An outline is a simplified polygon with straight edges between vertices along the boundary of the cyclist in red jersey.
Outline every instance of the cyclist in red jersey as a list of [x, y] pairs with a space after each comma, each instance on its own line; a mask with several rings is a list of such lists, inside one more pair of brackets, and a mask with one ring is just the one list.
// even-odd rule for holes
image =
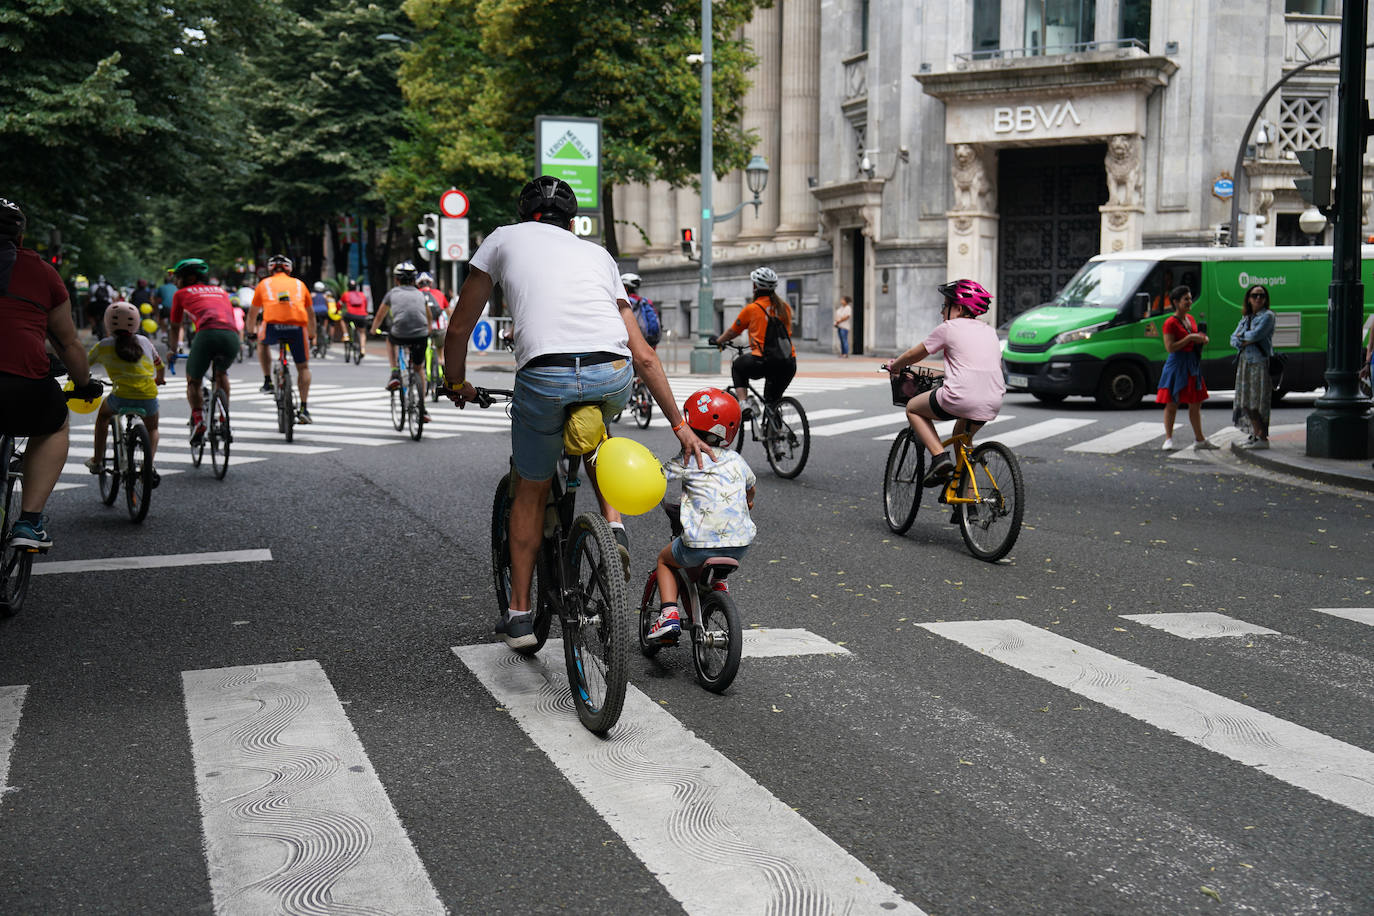
[[444, 339], [451, 313], [448, 300], [442, 290], [433, 285], [433, 276], [426, 270], [417, 276], [416, 284], [429, 303], [433, 317], [430, 328], [430, 337], [434, 342], [441, 373], [443, 368], [443, 349]]
[[344, 307], [344, 313], [343, 317], [347, 324], [358, 328], [359, 348], [360, 357], [365, 356], [368, 327], [370, 319], [366, 294], [358, 289], [358, 283], [356, 279], [348, 279], [348, 289], [342, 293], [340, 300]]
[[[206, 431], [201, 381], [212, 363], [216, 371], [226, 373], [239, 354], [242, 342], [234, 307], [228, 293], [220, 287], [208, 284], [208, 264], [199, 258], [187, 258], [177, 263], [173, 269], [179, 288], [173, 298], [170, 315], [169, 350], [175, 360], [184, 315], [188, 314], [194, 319], [197, 330], [186, 363], [187, 399], [192, 411], [192, 445], [198, 444]], [[227, 399], [229, 392], [229, 379], [225, 374], [222, 385]]]

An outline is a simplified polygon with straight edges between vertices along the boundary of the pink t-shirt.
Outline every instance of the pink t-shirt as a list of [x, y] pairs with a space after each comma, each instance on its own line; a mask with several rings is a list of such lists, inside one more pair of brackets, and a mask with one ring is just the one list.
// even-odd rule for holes
[[945, 364], [945, 382], [938, 395], [940, 405], [951, 414], [977, 421], [990, 421], [998, 415], [1005, 391], [1005, 385], [1002, 372], [1000, 344], [996, 332], [990, 325], [973, 318], [957, 318], [940, 323], [924, 342], [925, 349], [932, 355], [943, 352]]

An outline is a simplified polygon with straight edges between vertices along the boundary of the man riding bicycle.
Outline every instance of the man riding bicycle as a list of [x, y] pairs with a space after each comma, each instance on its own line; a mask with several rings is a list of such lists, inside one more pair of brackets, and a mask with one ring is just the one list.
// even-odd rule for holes
[[[212, 363], [216, 374], [227, 373], [239, 354], [242, 343], [229, 294], [223, 288], [208, 284], [208, 266], [203, 259], [187, 258], [178, 262], [173, 269], [179, 288], [172, 300], [168, 346], [171, 360], [175, 358], [185, 314], [190, 314], [195, 321], [197, 330], [186, 361], [187, 398], [192, 414], [191, 445], [198, 445], [206, 431], [201, 381]], [[223, 387], [227, 398], [229, 392], [229, 378], [224, 374]]]
[[976, 281], [960, 279], [939, 286], [938, 290], [944, 298], [941, 313], [942, 321], [923, 342], [909, 349], [884, 367], [893, 375], [931, 355], [943, 352], [945, 364], [944, 386], [916, 395], [908, 403], [905, 411], [909, 424], [934, 459], [922, 484], [929, 487], [947, 483], [955, 472], [954, 460], [944, 449], [934, 425], [934, 420], [956, 420], [955, 432], [972, 434], [997, 416], [1005, 393], [1000, 344], [994, 327], [978, 319], [988, 308], [993, 297]]
[[750, 275], [753, 286], [753, 299], [740, 312], [735, 321], [722, 335], [710, 341], [720, 347], [748, 329], [751, 353], [739, 355], [731, 364], [732, 379], [738, 399], [743, 406], [742, 418], [747, 421], [752, 417], [747, 404], [749, 379], [765, 378], [764, 400], [771, 405], [781, 399], [796, 373], [796, 356], [790, 335], [793, 319], [792, 308], [775, 293], [779, 276], [767, 266], [755, 269]]
[[[389, 379], [386, 385], [387, 390], [399, 390], [402, 382], [397, 354], [398, 347], [406, 346], [411, 366], [423, 366], [432, 315], [428, 299], [415, 285], [417, 268], [409, 260], [398, 263], [393, 269], [396, 285], [388, 291], [378, 307], [372, 323], [371, 333], [377, 333], [388, 314], [391, 318], [387, 346], [391, 369]], [[423, 373], [420, 374], [419, 392], [422, 403], [425, 393]], [[426, 412], [423, 417], [425, 423], [431, 420]]]
[[417, 276], [416, 285], [429, 301], [432, 319], [429, 332], [436, 348], [436, 355], [441, 373], [443, 364], [443, 342], [451, 314], [450, 304], [444, 292], [433, 284], [433, 276], [427, 271], [422, 271]]
[[[516, 206], [520, 222], [495, 229], [474, 255], [445, 339], [446, 380], [450, 398], [461, 408], [477, 396], [465, 377], [467, 342], [496, 283], [500, 283], [513, 321], [516, 373], [512, 411], [513, 502], [509, 525], [511, 580], [510, 606], [499, 618], [496, 629], [513, 649], [536, 644], [529, 597], [532, 573], [543, 530], [544, 507], [562, 448], [566, 411], [574, 405], [599, 402], [604, 420], [623, 408], [630, 394], [634, 372], [638, 372], [669, 420], [686, 456], [703, 463], [704, 447], [682, 419], [658, 357], [642, 336], [613, 258], [600, 246], [578, 238], [570, 229], [578, 206], [570, 185], [548, 175], [526, 184]], [[628, 579], [628, 541], [619, 513], [596, 491], [601, 511], [613, 528]], [[594, 469], [588, 468], [594, 490], [597, 486]]]
[[365, 356], [368, 324], [369, 320], [367, 297], [358, 287], [358, 280], [349, 278], [347, 290], [341, 296], [341, 303], [344, 307], [343, 319], [347, 322], [346, 334], [357, 331], [360, 356]]
[[271, 378], [272, 346], [280, 342], [286, 343], [297, 370], [300, 400], [297, 422], [304, 424], [312, 423], [307, 406], [311, 375], [308, 363], [310, 357], [308, 339], [313, 340], [316, 334], [310, 291], [302, 281], [291, 276], [293, 262], [283, 254], [272, 255], [268, 262], [269, 275], [257, 285], [246, 323], [246, 335], [251, 338], [255, 335], [257, 319], [260, 312], [265, 325], [263, 345], [258, 348], [259, 361], [264, 377], [262, 393], [272, 393], [274, 389]]

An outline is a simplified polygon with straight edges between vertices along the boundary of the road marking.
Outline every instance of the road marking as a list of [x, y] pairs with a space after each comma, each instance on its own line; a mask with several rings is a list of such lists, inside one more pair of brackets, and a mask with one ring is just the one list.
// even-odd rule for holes
[[799, 628], [758, 628], [742, 630], [742, 656], [747, 657], [785, 657], [820, 654], [849, 655], [850, 651], [807, 630]]
[[1036, 423], [1006, 432], [999, 431], [995, 436], [983, 438], [999, 442], [1009, 447], [1013, 447], [1043, 440], [1072, 431], [1097, 421], [1087, 419], [1057, 418]]
[[8, 790], [7, 779], [11, 755], [27, 689], [25, 685], [18, 686], [0, 686], [0, 802]]
[[1066, 451], [1108, 454], [1114, 454], [1156, 439], [1162, 440], [1163, 435], [1161, 423], [1157, 422], [1138, 422], [1099, 437], [1066, 447]]
[[273, 557], [269, 549], [250, 549], [244, 550], [150, 556], [117, 557], [64, 561], [35, 561], [32, 566], [32, 575], [61, 574], [97, 571], [112, 571], [132, 569], [143, 569], [271, 561]]
[[[952, 434], [957, 421], [937, 421], [935, 425], [936, 434], [943, 440]], [[983, 428], [1015, 419], [1015, 415], [1003, 415], [986, 422]], [[885, 441], [890, 442], [895, 439], [895, 434], [886, 433], [879, 436], [873, 437], [874, 441]]]
[[211, 887], [217, 916], [275, 913], [372, 913], [441, 914], [446, 912], [324, 671], [314, 660], [183, 672], [182, 676]]
[[606, 739], [590, 734], [577, 723], [568, 689], [560, 640], [548, 640], [541, 658], [525, 659], [498, 643], [457, 647], [452, 650], [477, 675], [490, 692], [689, 914], [788, 913], [921, 913], [879, 877], [633, 686], [629, 686], [621, 722]]
[[[235, 438], [231, 444], [231, 457], [238, 451], [266, 452], [292, 454], [318, 454], [338, 450], [331, 448], [288, 444], [284, 442], [266, 443], [259, 443], [244, 441], [251, 436], [251, 432], [238, 429], [236, 423], [233, 430]], [[177, 453], [186, 452], [189, 460], [190, 443], [186, 439], [163, 437], [159, 443], [155, 463], [160, 463], [164, 455], [169, 451]], [[93, 438], [87, 434], [81, 437], [73, 436], [73, 440], [80, 438], [90, 442]], [[208, 439], [205, 446], [205, 454], [209, 454]]]
[[1374, 608], [1313, 608], [1317, 612], [1368, 625], [1374, 626]]
[[1282, 635], [1277, 631], [1243, 621], [1215, 612], [1186, 612], [1130, 615], [1118, 615], [1123, 619], [1129, 620], [1164, 631], [1181, 638], [1192, 639], [1235, 637], [1251, 635]]
[[890, 412], [875, 416], [863, 417], [837, 423], [829, 424], [811, 428], [811, 436], [826, 437], [836, 436], [876, 427], [901, 427], [907, 423], [905, 413], [894, 409]]
[[[1168, 454], [1169, 460], [1195, 461], [1203, 461], [1210, 460], [1204, 456], [1211, 449], [1200, 452], [1196, 449], [1197, 442], [1194, 440], [1178, 450]], [[1225, 426], [1206, 438], [1223, 448], [1236, 438], [1235, 434], [1240, 432], [1235, 426]], [[1175, 435], [1185, 437], [1190, 431], [1185, 427], [1182, 431], [1176, 426]]]
[[1374, 817], [1374, 754], [1351, 745], [1018, 620], [989, 620], [921, 624], [925, 629], [980, 652], [997, 661], [1102, 704], [1221, 755], [1256, 768], [1277, 779], [1362, 814]]

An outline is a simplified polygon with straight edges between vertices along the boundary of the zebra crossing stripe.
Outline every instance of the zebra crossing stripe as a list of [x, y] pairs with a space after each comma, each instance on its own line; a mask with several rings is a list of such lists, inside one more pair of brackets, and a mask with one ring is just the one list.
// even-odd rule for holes
[[61, 561], [38, 560], [32, 564], [32, 575], [37, 575], [134, 569], [143, 569], [271, 561], [273, 557], [269, 549], [250, 549], [243, 550], [194, 553], [152, 556], [113, 557], [83, 560]]
[[1092, 424], [1096, 420], [1067, 418], [1055, 418], [1005, 432], [1000, 432], [992, 438], [1006, 446], [1013, 447], [1050, 438]]
[[[235, 425], [233, 442], [231, 446], [231, 456], [241, 451], [298, 454], [318, 454], [337, 450], [331, 448], [290, 444], [283, 442], [254, 443], [246, 440], [252, 436], [245, 431], [242, 435]], [[158, 445], [156, 464], [160, 464], [167, 452], [186, 452], [189, 459], [190, 443], [185, 439], [164, 434]], [[93, 436], [87, 435], [83, 431], [80, 437], [73, 435], [73, 439], [91, 440]], [[207, 441], [206, 449], [207, 455], [209, 450]]]
[[1368, 625], [1374, 626], [1374, 608], [1313, 608], [1317, 612]]
[[1185, 612], [1181, 613], [1170, 613], [1119, 615], [1122, 619], [1129, 620], [1167, 632], [1172, 635], [1187, 639], [1221, 638], [1254, 635], [1282, 635], [1277, 631], [1214, 612]]
[[0, 803], [8, 790], [7, 779], [14, 742], [20, 719], [23, 704], [28, 686], [0, 686]]
[[388, 797], [321, 666], [311, 659], [284, 663], [183, 672], [182, 676], [211, 888], [216, 916], [253, 916], [264, 913], [381, 913], [442, 914], [446, 912]]
[[926, 623], [919, 626], [1004, 664], [1099, 703], [1363, 815], [1374, 816], [1374, 753], [1370, 752], [1021, 621], [1012, 619]]
[[1161, 424], [1157, 422], [1138, 422], [1131, 425], [1096, 438], [1066, 447], [1066, 451], [1108, 454], [1114, 454], [1156, 439], [1162, 440], [1163, 434]]
[[878, 427], [891, 427], [895, 429], [908, 424], [904, 413], [894, 408], [891, 412], [876, 416], [863, 417], [819, 426], [812, 426], [810, 432], [813, 437], [831, 437]]
[[743, 630], [742, 635], [742, 656], [759, 658], [770, 657], [786, 657], [817, 654], [844, 655], [852, 654], [848, 650], [807, 630], [799, 628], [758, 628]]
[[699, 916], [745, 913], [922, 913], [859, 861], [634, 687], [629, 686], [620, 725], [605, 739], [581, 729], [572, 711], [559, 640], [549, 640], [541, 658], [525, 659], [499, 644], [454, 647], [454, 651], [687, 913]]

